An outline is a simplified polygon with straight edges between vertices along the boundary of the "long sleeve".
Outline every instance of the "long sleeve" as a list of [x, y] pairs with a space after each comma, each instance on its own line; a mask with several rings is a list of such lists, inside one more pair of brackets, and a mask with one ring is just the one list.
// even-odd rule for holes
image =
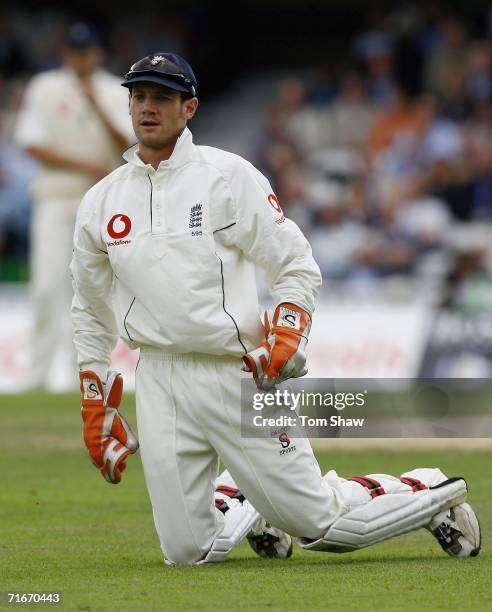
[[236, 167], [230, 183], [233, 198], [236, 208], [235, 243], [254, 263], [265, 270], [268, 287], [277, 304], [288, 301], [296, 304], [311, 313], [314, 311], [314, 302], [321, 285], [321, 274], [318, 266], [313, 258], [310, 245], [296, 224], [284, 216], [279, 203], [267, 179], [249, 163], [245, 162]]
[[111, 297], [112, 293], [113, 272], [104, 245], [98, 235], [97, 223], [91, 205], [91, 190], [82, 202], [79, 210], [74, 237], [74, 248], [71, 266], [74, 294], [72, 305], [72, 320], [74, 331], [74, 341], [78, 357], [78, 365], [81, 370], [92, 369], [104, 378], [109, 367], [111, 355], [118, 338]]

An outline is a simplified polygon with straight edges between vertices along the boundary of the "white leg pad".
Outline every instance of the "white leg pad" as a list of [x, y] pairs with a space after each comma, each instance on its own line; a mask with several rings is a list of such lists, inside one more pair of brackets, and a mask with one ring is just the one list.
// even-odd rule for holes
[[359, 549], [428, 525], [435, 514], [465, 501], [467, 496], [466, 482], [460, 478], [446, 481], [437, 487], [413, 493], [398, 493], [381, 495], [362, 505], [352, 509], [335, 520], [323, 538], [313, 541], [301, 538], [298, 543], [303, 549], [334, 552], [347, 552]]
[[256, 521], [260, 520], [260, 515], [246, 499], [242, 504], [238, 503], [237, 505], [230, 507], [224, 516], [224, 528], [215, 539], [210, 550], [204, 559], [198, 562], [197, 565], [212, 562], [223, 562], [228, 555], [245, 537], [249, 532]]

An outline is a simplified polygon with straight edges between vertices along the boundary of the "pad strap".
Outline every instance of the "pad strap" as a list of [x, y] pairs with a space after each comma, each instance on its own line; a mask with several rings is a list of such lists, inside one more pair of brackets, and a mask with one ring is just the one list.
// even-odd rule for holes
[[355, 476], [347, 478], [347, 480], [356, 482], [361, 485], [365, 487], [373, 498], [386, 494], [386, 492], [379, 481], [373, 479], [366, 476]]
[[400, 477], [400, 480], [402, 483], [412, 487], [412, 490], [415, 492], [425, 490], [428, 488], [426, 485], [419, 480], [414, 478], [406, 477]]
[[220, 485], [222, 486], [217, 487], [215, 491], [217, 493], [221, 493], [232, 499], [236, 499], [242, 503], [246, 500], [244, 496], [239, 489], [231, 487], [224, 485]]

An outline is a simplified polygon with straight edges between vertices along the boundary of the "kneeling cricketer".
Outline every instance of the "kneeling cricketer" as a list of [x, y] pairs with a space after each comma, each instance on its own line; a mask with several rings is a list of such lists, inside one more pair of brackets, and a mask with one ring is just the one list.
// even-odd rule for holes
[[[197, 564], [222, 561], [245, 537], [261, 557], [290, 557], [293, 537], [303, 549], [334, 552], [353, 551], [422, 527], [428, 529], [448, 555], [460, 557], [476, 556], [480, 549], [480, 525], [467, 499], [467, 483], [460, 477], [449, 478], [438, 469], [418, 468], [397, 476], [373, 474], [342, 478], [333, 469], [323, 476], [307, 438], [294, 439], [295, 452], [279, 454], [279, 438], [241, 438], [241, 379], [252, 374], [259, 389], [269, 390], [282, 381], [307, 373], [305, 351], [321, 277], [309, 245], [299, 228], [285, 216], [266, 178], [243, 158], [216, 148], [194, 145], [187, 123], [197, 111], [197, 81], [189, 64], [177, 54], [162, 52], [133, 63], [122, 84], [129, 90], [129, 108], [138, 143], [124, 154], [125, 163], [90, 189], [79, 206], [71, 268], [74, 292], [72, 313], [81, 384], [84, 437], [91, 459], [109, 483], [119, 484], [128, 459], [139, 447], [158, 536], [167, 564]], [[122, 375], [109, 371], [110, 356], [118, 337], [141, 352], [136, 372], [136, 405], [139, 442], [118, 410], [122, 394]], [[262, 325], [255, 280], [255, 265], [263, 269], [276, 307]], [[228, 471], [218, 475], [219, 455]]]

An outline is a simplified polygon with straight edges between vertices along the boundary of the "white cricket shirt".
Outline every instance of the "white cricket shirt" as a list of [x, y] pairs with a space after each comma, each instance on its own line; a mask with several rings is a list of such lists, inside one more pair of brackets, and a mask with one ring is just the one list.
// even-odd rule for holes
[[131, 348], [149, 346], [175, 353], [197, 353], [241, 356], [258, 345], [263, 339], [254, 269], [256, 264], [264, 269], [270, 290], [277, 303], [290, 301], [311, 312], [321, 283], [319, 268], [312, 257], [310, 246], [298, 227], [284, 216], [278, 201], [265, 177], [243, 158], [218, 149], [193, 145], [191, 132], [186, 128], [178, 140], [171, 157], [156, 169], [139, 159], [136, 146], [125, 153], [126, 164], [116, 169], [87, 193], [79, 208], [74, 238], [74, 252], [71, 267], [75, 294], [72, 309], [76, 345], [81, 369], [94, 369], [104, 378], [118, 334]]

